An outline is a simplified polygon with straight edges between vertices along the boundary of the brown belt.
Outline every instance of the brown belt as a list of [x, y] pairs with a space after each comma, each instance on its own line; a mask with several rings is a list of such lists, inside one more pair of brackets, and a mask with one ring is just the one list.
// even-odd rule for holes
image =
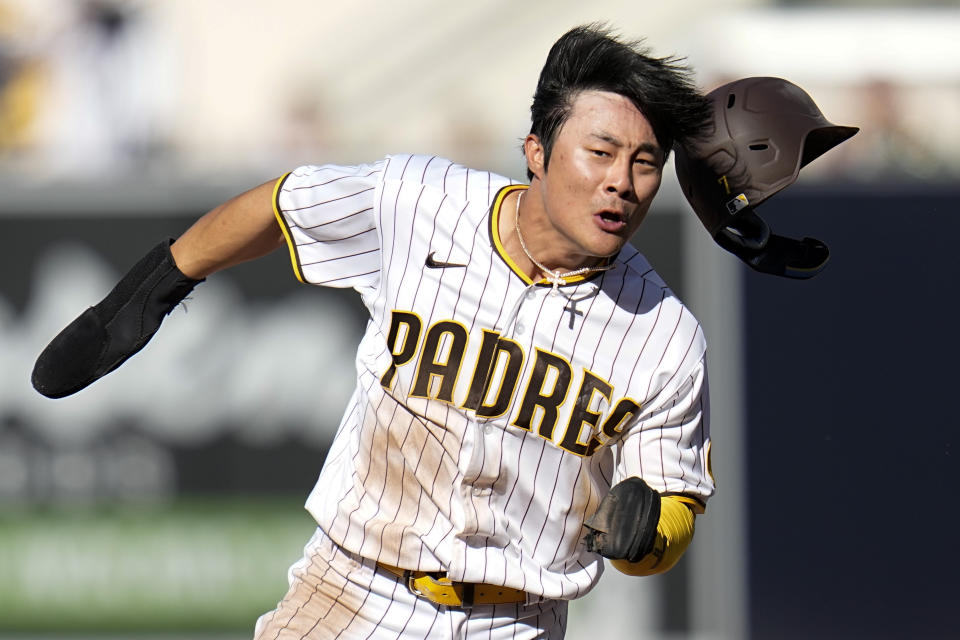
[[478, 583], [453, 582], [442, 573], [407, 570], [378, 562], [378, 567], [404, 580], [410, 592], [436, 604], [454, 607], [469, 607], [477, 605], [519, 603], [527, 601], [527, 592], [503, 586]]

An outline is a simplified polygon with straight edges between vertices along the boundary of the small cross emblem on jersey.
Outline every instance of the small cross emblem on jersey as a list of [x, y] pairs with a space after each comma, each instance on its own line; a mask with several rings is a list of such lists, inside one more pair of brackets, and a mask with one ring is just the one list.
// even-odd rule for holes
[[584, 315], [583, 311], [577, 309], [577, 303], [593, 297], [599, 294], [599, 289], [594, 289], [577, 299], [572, 296], [567, 297], [568, 303], [562, 310], [570, 314], [568, 328], [573, 329], [575, 325], [576, 316], [582, 317]]
[[569, 328], [572, 329], [574, 328], [575, 318], [577, 316], [583, 316], [583, 312], [576, 308], [577, 299], [570, 298], [567, 306], [565, 306], [563, 310], [570, 313], [569, 324]]

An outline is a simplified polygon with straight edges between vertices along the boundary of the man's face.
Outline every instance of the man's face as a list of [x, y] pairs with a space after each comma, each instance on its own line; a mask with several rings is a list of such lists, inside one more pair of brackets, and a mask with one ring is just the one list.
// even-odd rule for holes
[[584, 91], [575, 98], [569, 117], [557, 133], [548, 167], [542, 166], [542, 147], [534, 140], [534, 148], [540, 150], [539, 157], [535, 152], [531, 169], [540, 181], [538, 189], [549, 232], [557, 233], [551, 241], [553, 251], [566, 251], [570, 257], [604, 257], [616, 254], [640, 226], [661, 183], [664, 152], [659, 146], [650, 123], [627, 98], [611, 92]]

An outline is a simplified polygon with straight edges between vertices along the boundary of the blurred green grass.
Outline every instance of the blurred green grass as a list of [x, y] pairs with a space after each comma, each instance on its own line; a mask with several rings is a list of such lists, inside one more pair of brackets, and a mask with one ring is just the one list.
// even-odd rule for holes
[[287, 590], [287, 568], [299, 558], [316, 525], [298, 499], [257, 497], [246, 498], [186, 499], [160, 505], [28, 506], [0, 507], [0, 637], [7, 638], [10, 634], [71, 633], [120, 635], [192, 632], [206, 638], [208, 632], [243, 632], [238, 637], [251, 636], [256, 617], [273, 608]]

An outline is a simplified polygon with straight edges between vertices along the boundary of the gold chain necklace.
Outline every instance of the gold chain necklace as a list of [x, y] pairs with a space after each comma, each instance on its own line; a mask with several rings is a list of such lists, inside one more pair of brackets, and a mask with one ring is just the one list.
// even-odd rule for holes
[[526, 256], [539, 270], [545, 274], [544, 278], [552, 284], [551, 295], [556, 296], [558, 293], [558, 287], [562, 284], [566, 284], [565, 279], [593, 272], [605, 271], [611, 269], [614, 265], [607, 265], [596, 267], [585, 267], [575, 270], [567, 272], [560, 272], [560, 270], [551, 270], [535, 259], [527, 248], [520, 232], [519, 219], [520, 203], [525, 191], [520, 191], [517, 198], [515, 218], [515, 228], [521, 248]]

